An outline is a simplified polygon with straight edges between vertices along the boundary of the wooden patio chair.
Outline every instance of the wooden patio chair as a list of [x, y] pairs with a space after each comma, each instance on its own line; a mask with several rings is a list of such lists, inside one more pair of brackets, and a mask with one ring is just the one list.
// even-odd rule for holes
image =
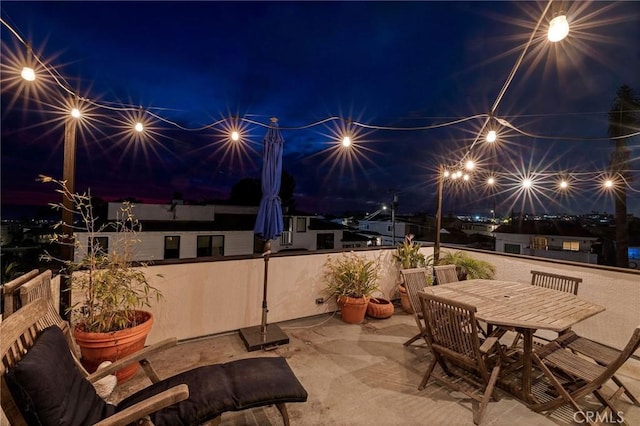
[[[283, 417], [285, 425], [290, 424], [285, 403], [306, 401], [308, 395], [282, 357], [266, 357], [252, 358], [195, 368], [162, 380], [146, 358], [177, 344], [176, 339], [168, 339], [114, 362], [110, 366], [88, 375], [70, 349], [60, 326], [64, 323], [48, 301], [40, 298], [17, 311], [0, 323], [1, 340], [0, 351], [2, 356], [0, 394], [2, 408], [11, 425], [16, 426], [35, 424], [92, 424], [103, 425], [154, 424], [158, 425], [220, 423], [222, 413], [275, 404]], [[152, 384], [128, 397], [116, 405], [109, 404], [97, 395], [92, 383], [133, 362], [140, 362]]]
[[438, 285], [450, 283], [454, 282], [458, 282], [459, 280], [457, 273], [457, 269], [456, 265], [442, 265], [433, 267], [435, 276], [436, 278], [436, 282]]
[[[597, 363], [562, 347], [557, 341], [553, 341], [533, 353], [533, 360], [542, 370], [558, 394], [552, 396], [549, 401], [539, 403], [531, 406], [534, 411], [552, 411], [566, 404], [582, 415], [584, 421], [591, 423], [593, 416], [586, 416], [578, 403], [578, 401], [592, 393], [602, 406], [598, 411], [601, 417], [609, 409], [618, 423], [624, 423], [624, 419], [620, 416], [621, 411], [614, 404], [625, 391], [625, 387], [619, 386], [611, 396], [606, 396], [602, 391], [603, 385], [611, 379], [619, 369], [640, 346], [640, 326], [635, 330], [626, 346], [611, 363], [605, 366]], [[571, 379], [565, 381], [565, 376]]]
[[[531, 272], [532, 276], [531, 285], [547, 288], [558, 291], [560, 291], [577, 295], [579, 285], [583, 280], [580, 278], [544, 272], [532, 270]], [[514, 350], [522, 336], [519, 332], [515, 337], [511, 346]], [[537, 335], [535, 337], [544, 341], [549, 343], [550, 339]]]
[[[561, 335], [556, 341], [560, 345], [573, 351], [584, 355], [592, 359], [599, 364], [603, 366], [608, 366], [615, 362], [620, 355], [621, 351], [584, 337], [578, 335], [572, 330]], [[621, 380], [615, 375], [610, 378], [616, 385], [624, 389], [624, 393], [634, 405], [640, 406], [640, 403], [627, 386], [623, 384]]]
[[404, 341], [404, 346], [408, 346], [420, 338], [424, 338], [426, 343], [426, 338], [423, 314], [418, 296], [418, 292], [423, 291], [425, 287], [432, 284], [432, 280], [429, 279], [429, 275], [431, 271], [425, 268], [412, 268], [408, 269], [401, 269], [400, 273], [403, 279], [404, 285], [411, 305], [413, 309], [413, 315], [419, 330], [419, 333], [414, 336], [405, 342]]
[[583, 280], [580, 278], [531, 270], [532, 277], [531, 284], [537, 286], [548, 288], [559, 291], [570, 293], [577, 295], [579, 285]]
[[[499, 353], [500, 349], [498, 336], [491, 336], [481, 343], [475, 314], [476, 308], [470, 305], [452, 301], [424, 292], [418, 294], [426, 324], [426, 334], [433, 356], [422, 381], [418, 388], [423, 390], [431, 376], [439, 382], [455, 391], [462, 392], [479, 403], [473, 414], [474, 424], [480, 424], [484, 415], [490, 398], [499, 399], [495, 386], [500, 370], [500, 356], [495, 356], [490, 361], [490, 355]], [[436, 369], [437, 364], [444, 371], [443, 375]], [[470, 374], [469, 370], [475, 371], [477, 375]], [[493, 367], [489, 373], [491, 362], [493, 360]]]

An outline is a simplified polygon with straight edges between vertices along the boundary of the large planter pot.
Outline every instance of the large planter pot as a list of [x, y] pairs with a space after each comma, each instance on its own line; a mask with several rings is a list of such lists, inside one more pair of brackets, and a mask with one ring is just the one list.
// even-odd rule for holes
[[[105, 361], [115, 361], [139, 350], [143, 349], [148, 334], [151, 328], [153, 321], [153, 317], [151, 313], [143, 311], [136, 311], [136, 315], [140, 323], [137, 326], [113, 332], [104, 333], [86, 332], [82, 330], [81, 326], [74, 327], [74, 338], [80, 349], [81, 353], [81, 361], [86, 370], [91, 373], [95, 371], [100, 364]], [[117, 382], [122, 382], [132, 377], [136, 372], [140, 364], [136, 362], [116, 372]]]
[[392, 316], [394, 312], [394, 305], [389, 300], [382, 298], [371, 298], [369, 301], [366, 312], [366, 315], [371, 317], [380, 319], [384, 319], [388, 318]]
[[406, 289], [402, 283], [400, 283], [397, 287], [398, 291], [400, 295], [401, 303], [401, 305], [404, 311], [410, 314], [413, 314], [414, 312], [413, 308], [409, 299]]
[[361, 323], [364, 319], [369, 301], [369, 297], [355, 298], [344, 296], [338, 296], [337, 303], [340, 308], [343, 321], [352, 324]]

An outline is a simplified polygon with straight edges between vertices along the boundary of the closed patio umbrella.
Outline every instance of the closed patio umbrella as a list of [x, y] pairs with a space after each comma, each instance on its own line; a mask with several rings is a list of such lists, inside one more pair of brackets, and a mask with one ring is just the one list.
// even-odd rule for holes
[[270, 241], [283, 233], [283, 223], [281, 201], [278, 195], [281, 183], [282, 163], [282, 156], [284, 140], [280, 133], [277, 122], [277, 118], [271, 118], [271, 124], [263, 140], [262, 196], [253, 232], [265, 240], [263, 257], [264, 261], [264, 274], [262, 312], [262, 321], [260, 326], [249, 327], [240, 329], [240, 335], [243, 340], [248, 351], [256, 350], [264, 347], [289, 343], [289, 337], [275, 324], [267, 324], [267, 311], [268, 265], [270, 254]]

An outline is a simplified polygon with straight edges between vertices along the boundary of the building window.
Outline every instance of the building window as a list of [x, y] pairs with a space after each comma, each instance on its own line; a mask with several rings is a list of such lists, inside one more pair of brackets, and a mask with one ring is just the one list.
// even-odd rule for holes
[[178, 259], [180, 256], [180, 236], [166, 236], [164, 240], [164, 259]]
[[286, 245], [290, 245], [293, 243], [292, 238], [293, 237], [292, 232], [292, 218], [290, 217], [284, 217], [283, 220], [283, 232], [281, 238], [280, 245], [284, 246]]
[[334, 249], [334, 234], [332, 233], [326, 233], [324, 234], [318, 234], [317, 237], [317, 248], [318, 250], [325, 249]]
[[580, 242], [578, 241], [563, 241], [562, 245], [562, 249], [564, 250], [571, 251], [579, 251], [580, 249]]
[[197, 257], [224, 256], [224, 236], [216, 235], [201, 235], [197, 237]]
[[[93, 244], [95, 245], [96, 249], [96, 254], [100, 253], [100, 254], [104, 255], [108, 254], [109, 244], [108, 245], [109, 238], [107, 237], [94, 237], [93, 240]], [[90, 250], [93, 251], [93, 247], [90, 247]], [[89, 239], [89, 243], [91, 244], [91, 239]]]
[[298, 217], [296, 223], [296, 232], [306, 232], [307, 228], [306, 223], [306, 217]]
[[543, 237], [532, 237], [530, 243], [531, 250], [532, 249], [543, 250], [547, 250], [548, 248], [547, 238]]
[[507, 253], [516, 254], [520, 254], [520, 245], [518, 244], [511, 244], [505, 243], [504, 246], [504, 252]]

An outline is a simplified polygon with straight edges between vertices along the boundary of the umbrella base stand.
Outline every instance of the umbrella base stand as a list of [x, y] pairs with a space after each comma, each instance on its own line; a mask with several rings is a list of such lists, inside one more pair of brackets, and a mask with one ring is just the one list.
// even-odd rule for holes
[[282, 331], [278, 325], [274, 324], [268, 324], [266, 327], [266, 334], [261, 333], [262, 326], [260, 325], [240, 329], [239, 333], [246, 347], [249, 352], [265, 348], [265, 347], [283, 345], [289, 343], [289, 337]]

